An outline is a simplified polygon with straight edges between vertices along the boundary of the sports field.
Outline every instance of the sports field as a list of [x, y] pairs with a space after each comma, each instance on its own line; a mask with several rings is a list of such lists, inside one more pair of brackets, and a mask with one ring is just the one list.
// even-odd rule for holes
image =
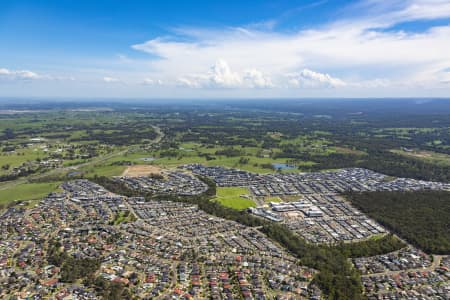
[[234, 187], [218, 187], [216, 192], [216, 196], [215, 200], [225, 206], [238, 210], [242, 210], [247, 208], [256, 206], [253, 200], [241, 197], [241, 195], [248, 195], [248, 191], [246, 188]]

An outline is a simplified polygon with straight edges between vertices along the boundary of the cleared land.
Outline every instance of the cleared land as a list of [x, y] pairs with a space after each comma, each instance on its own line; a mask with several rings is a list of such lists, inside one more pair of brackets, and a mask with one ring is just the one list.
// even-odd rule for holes
[[151, 174], [161, 174], [161, 168], [157, 166], [151, 165], [134, 165], [126, 168], [126, 169], [122, 174], [122, 176], [135, 177], [143, 176], [147, 176]]
[[248, 191], [246, 188], [232, 187], [218, 187], [216, 190], [216, 196], [215, 200], [224, 206], [232, 208], [238, 210], [242, 210], [251, 207], [257, 206], [253, 200], [241, 197], [241, 195], [248, 195]]

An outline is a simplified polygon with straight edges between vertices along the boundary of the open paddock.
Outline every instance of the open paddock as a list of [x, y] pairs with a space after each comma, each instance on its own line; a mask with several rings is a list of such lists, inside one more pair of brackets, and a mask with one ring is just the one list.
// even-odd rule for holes
[[123, 171], [122, 176], [130, 177], [134, 177], [147, 176], [151, 174], [161, 174], [161, 168], [157, 166], [151, 165], [134, 165], [126, 168], [124, 172]]

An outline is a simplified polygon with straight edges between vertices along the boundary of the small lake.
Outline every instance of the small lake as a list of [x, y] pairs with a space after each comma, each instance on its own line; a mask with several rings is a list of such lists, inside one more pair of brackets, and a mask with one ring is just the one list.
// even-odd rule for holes
[[140, 160], [142, 160], [146, 162], [150, 162], [155, 160], [155, 158], [151, 157], [146, 157], [144, 158], [140, 158]]
[[284, 170], [293, 169], [297, 169], [297, 167], [295, 166], [283, 163], [272, 163], [273, 168], [277, 170]]

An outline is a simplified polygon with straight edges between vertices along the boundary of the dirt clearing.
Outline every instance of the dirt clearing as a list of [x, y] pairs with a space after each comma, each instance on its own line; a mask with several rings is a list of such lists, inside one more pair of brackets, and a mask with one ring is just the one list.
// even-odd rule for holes
[[128, 168], [122, 173], [122, 176], [132, 177], [147, 176], [151, 174], [161, 174], [161, 168], [157, 166], [151, 165], [133, 165], [133, 166], [126, 167]]

